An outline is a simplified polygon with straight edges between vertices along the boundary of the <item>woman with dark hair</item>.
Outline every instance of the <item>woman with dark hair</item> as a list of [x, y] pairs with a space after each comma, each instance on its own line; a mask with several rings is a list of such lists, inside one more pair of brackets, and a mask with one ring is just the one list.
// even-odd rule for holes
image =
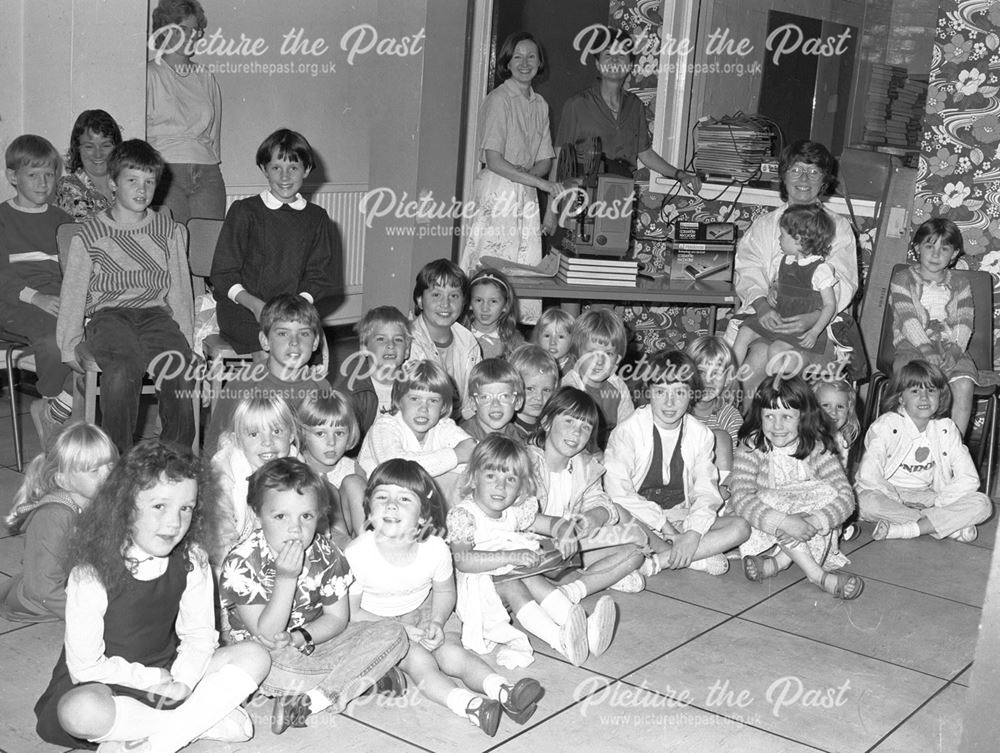
[[[479, 112], [479, 138], [480, 160], [486, 165], [476, 178], [474, 189], [475, 215], [461, 255], [461, 267], [470, 274], [480, 266], [480, 256], [488, 255], [530, 265], [538, 264], [541, 259], [540, 221], [536, 189], [555, 195], [562, 188], [559, 184], [546, 179], [554, 155], [550, 134], [548, 104], [531, 87], [532, 80], [545, 69], [545, 52], [531, 34], [521, 31], [510, 35], [503, 43], [497, 61], [497, 73], [502, 82], [487, 97]], [[534, 322], [540, 313], [540, 300], [522, 301], [521, 311], [524, 321]]]
[[71, 133], [69, 149], [67, 153], [67, 174], [58, 179], [54, 201], [55, 205], [72, 216], [75, 221], [81, 222], [110, 207], [113, 199], [108, 173], [108, 158], [115, 147], [122, 142], [122, 135], [118, 124], [105, 110], [84, 110], [76, 119]]
[[[595, 137], [600, 139], [605, 172], [632, 178], [641, 162], [643, 166], [669, 178], [675, 179], [692, 194], [700, 191], [700, 181], [696, 175], [677, 168], [665, 161], [653, 148], [642, 102], [637, 96], [625, 90], [625, 84], [631, 73], [634, 60], [634, 46], [630, 36], [620, 29], [604, 27], [604, 40], [591, 55], [598, 77], [592, 86], [571, 96], [563, 107], [556, 139], [556, 155], [567, 143], [575, 146], [580, 167], [587, 163], [587, 141]], [[557, 227], [556, 209], [550, 201], [545, 215], [544, 229], [547, 234], [553, 234]], [[555, 179], [555, 167], [549, 177]]]
[[[815, 324], [819, 314], [815, 311], [782, 318], [774, 309], [775, 302], [770, 291], [782, 258], [779, 221], [788, 207], [819, 204], [834, 191], [837, 183], [837, 163], [826, 147], [816, 142], [802, 140], [791, 144], [783, 151], [779, 165], [779, 191], [784, 205], [758, 218], [741, 238], [737, 248], [734, 267], [734, 282], [740, 305], [735, 321], [739, 325], [746, 314], [756, 313], [759, 322], [772, 332], [791, 336], [803, 334]], [[837, 278], [834, 287], [836, 305], [834, 323], [845, 317], [854, 323], [848, 310], [858, 288], [856, 240], [851, 224], [842, 216], [826, 210], [833, 222], [835, 230], [832, 247], [826, 260]], [[745, 405], [763, 378], [767, 364], [767, 346], [758, 341], [751, 346], [745, 362], [749, 367], [749, 375], [744, 381]], [[828, 327], [828, 345], [823, 353], [811, 354], [804, 348], [798, 349], [802, 364], [831, 362], [836, 354], [836, 346], [842, 345]]]
[[154, 205], [168, 206], [177, 222], [184, 223], [192, 217], [224, 219], [226, 206], [226, 191], [220, 168], [221, 91], [213, 74], [192, 60], [196, 41], [202, 37], [207, 24], [205, 13], [198, 0], [160, 0], [152, 15], [153, 41], [157, 51], [147, 65], [147, 139], [161, 154], [168, 167], [160, 183]]

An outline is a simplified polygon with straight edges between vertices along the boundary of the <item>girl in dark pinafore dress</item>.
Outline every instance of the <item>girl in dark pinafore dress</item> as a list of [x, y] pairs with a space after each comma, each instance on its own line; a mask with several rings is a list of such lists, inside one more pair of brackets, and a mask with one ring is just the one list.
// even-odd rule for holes
[[[751, 344], [759, 340], [769, 341], [768, 360], [786, 350], [799, 350], [815, 354], [823, 354], [827, 343], [826, 329], [836, 312], [835, 285], [836, 275], [831, 265], [825, 261], [830, 252], [835, 233], [835, 226], [820, 204], [790, 206], [779, 219], [781, 249], [784, 255], [779, 258], [768, 299], [773, 308], [765, 314], [753, 314], [744, 321], [733, 345], [738, 361], [742, 363]], [[817, 311], [820, 315], [811, 328], [801, 334], [783, 334], [773, 330], [783, 319]]]

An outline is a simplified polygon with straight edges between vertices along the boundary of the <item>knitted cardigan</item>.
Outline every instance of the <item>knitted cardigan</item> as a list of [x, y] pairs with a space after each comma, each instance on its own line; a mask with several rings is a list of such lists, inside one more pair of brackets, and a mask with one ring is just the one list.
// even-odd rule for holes
[[[969, 281], [956, 279], [950, 270], [946, 271], [944, 283], [951, 291], [951, 297], [946, 307], [947, 319], [944, 323], [950, 332], [950, 340], [933, 343], [928, 335], [929, 316], [927, 310], [920, 304], [924, 283], [915, 264], [896, 272], [892, 277], [890, 291], [890, 304], [894, 313], [893, 330], [893, 345], [896, 349], [907, 343], [927, 356], [944, 356], [956, 360], [965, 354], [971, 337], [974, 319], [974, 302]], [[937, 350], [943, 346], [944, 352]]]
[[[734, 511], [749, 522], [755, 528], [774, 536], [786, 516], [763, 502], [757, 492], [766, 485], [769, 453], [762, 450], [748, 448], [742, 444], [736, 450], [733, 468], [729, 481], [731, 497], [729, 503]], [[826, 452], [819, 444], [805, 460], [815, 479], [826, 482], [835, 488], [837, 496], [833, 503], [812, 513], [822, 521], [822, 533], [838, 526], [853, 512], [855, 505], [854, 495], [837, 454]]]

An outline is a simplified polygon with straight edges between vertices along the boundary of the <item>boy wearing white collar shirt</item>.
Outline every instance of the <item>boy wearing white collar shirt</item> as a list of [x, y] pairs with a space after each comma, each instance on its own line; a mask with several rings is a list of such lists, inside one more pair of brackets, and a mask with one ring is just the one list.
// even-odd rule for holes
[[297, 293], [316, 305], [322, 315], [332, 310], [333, 298], [340, 286], [341, 254], [334, 225], [324, 209], [307, 201], [299, 192], [315, 164], [312, 148], [302, 134], [281, 128], [266, 138], [257, 150], [256, 163], [268, 181], [268, 189], [257, 196], [235, 201], [226, 216], [213, 259], [211, 278], [218, 307], [217, 314], [221, 334], [240, 352], [251, 352], [258, 349], [259, 316], [265, 302], [282, 293]]

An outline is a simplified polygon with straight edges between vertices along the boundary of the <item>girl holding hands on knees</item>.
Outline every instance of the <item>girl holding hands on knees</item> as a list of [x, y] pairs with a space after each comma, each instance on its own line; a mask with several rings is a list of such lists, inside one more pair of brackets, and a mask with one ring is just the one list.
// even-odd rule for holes
[[348, 592], [353, 620], [369, 621], [393, 618], [402, 623], [410, 639], [409, 651], [399, 665], [427, 697], [473, 723], [491, 737], [496, 734], [502, 713], [521, 723], [532, 713], [541, 691], [537, 681], [525, 679], [513, 684], [461, 645], [460, 636], [444, 629], [456, 606], [456, 593], [450, 549], [437, 532], [444, 532], [445, 507], [433, 479], [418, 463], [403, 459], [392, 459], [378, 466], [370, 476], [364, 499], [370, 527], [347, 546], [346, 553], [355, 579]]
[[15, 496], [13, 506], [5, 521], [12, 533], [25, 532], [23, 572], [10, 579], [0, 591], [0, 618], [18, 622], [42, 622], [65, 618], [67, 570], [66, 563], [72, 533], [79, 514], [90, 505], [97, 490], [118, 457], [118, 451], [105, 432], [90, 423], [72, 422], [61, 429], [48, 452], [37, 456], [26, 469], [24, 482]]
[[979, 373], [967, 350], [974, 324], [974, 302], [970, 284], [954, 275], [950, 269], [964, 250], [962, 235], [955, 223], [945, 218], [933, 218], [922, 223], [915, 232], [911, 245], [911, 252], [918, 260], [893, 275], [890, 287], [890, 304], [893, 314], [894, 373], [911, 360], [922, 360], [940, 369], [947, 376], [951, 392], [951, 417], [962, 437], [965, 433], [971, 415], [974, 385]]
[[48, 687], [35, 706], [38, 734], [46, 741], [64, 747], [97, 749], [105, 753], [173, 753], [197, 738], [242, 742], [253, 737], [253, 722], [240, 705], [257, 688], [271, 666], [266, 648], [254, 642], [218, 648], [213, 605], [213, 580], [205, 549], [213, 483], [189, 449], [156, 440], [139, 443], [115, 466], [89, 508], [80, 517], [67, 591], [65, 644]]
[[262, 693], [275, 697], [272, 731], [280, 735], [290, 726], [303, 727], [308, 716], [326, 709], [337, 714], [353, 699], [377, 683], [380, 689], [401, 696], [406, 682], [394, 667], [407, 651], [408, 643], [403, 627], [392, 621], [350, 623], [347, 591], [353, 577], [341, 550], [316, 531], [327, 499], [323, 480], [299, 459], [279, 458], [260, 468], [250, 479], [248, 503], [259, 525], [250, 538], [233, 549], [224, 562], [220, 583], [222, 607], [229, 610], [232, 640], [238, 642], [254, 638], [271, 650], [271, 670], [261, 684]]
[[636, 528], [620, 525], [619, 509], [601, 487], [605, 469], [594, 457], [599, 411], [596, 403], [587, 393], [572, 387], [562, 387], [548, 402], [542, 412], [529, 451], [533, 465], [534, 482], [540, 510], [532, 526], [533, 531], [553, 538], [556, 547], [566, 559], [578, 551], [582, 551], [584, 570], [563, 579], [560, 588], [573, 603], [579, 603], [589, 594], [597, 593], [607, 588], [632, 593], [642, 591], [646, 583], [637, 570], [643, 561], [642, 547], [647, 545], [646, 535]]
[[799, 376], [786, 379], [769, 379], [759, 385], [741, 432], [730, 483], [732, 509], [752, 525], [751, 537], [740, 547], [746, 577], [755, 582], [771, 577], [795, 562], [810, 581], [837, 598], [848, 600], [859, 597], [865, 584], [859, 576], [831, 571], [849, 563], [832, 545], [835, 531], [854, 510], [854, 496], [840, 462], [831, 428], [808, 384]]
[[478, 340], [484, 359], [499, 357], [506, 358], [524, 340], [517, 328], [518, 312], [518, 300], [509, 281], [502, 273], [491, 268], [483, 268], [473, 275], [469, 284], [469, 310], [464, 323]]
[[951, 396], [947, 379], [941, 369], [924, 361], [912, 361], [894, 372], [882, 403], [883, 413], [868, 430], [855, 484], [861, 520], [876, 522], [873, 539], [912, 538], [929, 534], [938, 539], [949, 537], [965, 542], [976, 540], [978, 533], [977, 525], [986, 520], [993, 510], [988, 496], [978, 492], [980, 482], [975, 465], [953, 421], [947, 418]]
[[589, 620], [581, 605], [573, 603], [541, 574], [494, 582], [491, 575], [505, 575], [515, 568], [538, 568], [543, 556], [538, 536], [528, 532], [538, 513], [538, 499], [532, 495], [531, 459], [523, 445], [507, 437], [492, 435], [478, 445], [469, 463], [463, 499], [448, 513], [448, 536], [458, 573], [458, 613], [463, 622], [463, 641], [468, 648], [490, 650], [489, 643], [507, 643], [507, 653], [525, 647], [530, 662], [530, 647], [520, 634], [510, 636], [507, 608], [524, 628], [545, 641], [577, 667], [590, 655], [602, 655], [613, 639], [617, 608], [609, 596], [601, 596]]
[[730, 568], [725, 552], [747, 540], [751, 532], [746, 521], [738, 517], [718, 515], [724, 503], [718, 485], [718, 472], [712, 460], [716, 439], [711, 430], [688, 412], [701, 387], [700, 374], [693, 359], [679, 350], [655, 354], [648, 365], [649, 405], [640, 408], [612, 432], [605, 456], [606, 469], [605, 488], [615, 503], [647, 530], [652, 553], [640, 572], [646, 575], [656, 574], [662, 568], [678, 569], [688, 567], [715, 575], [724, 574]]

